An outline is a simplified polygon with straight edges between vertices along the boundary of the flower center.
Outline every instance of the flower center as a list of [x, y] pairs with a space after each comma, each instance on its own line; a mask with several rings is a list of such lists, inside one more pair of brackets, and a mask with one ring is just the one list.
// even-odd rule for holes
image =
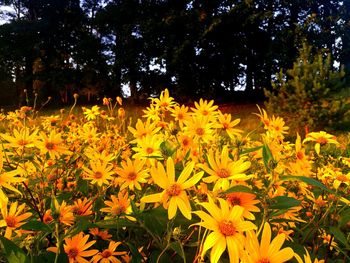
[[50, 150], [54, 150], [55, 148], [55, 144], [51, 142], [47, 142], [45, 145], [46, 149]]
[[229, 124], [227, 123], [223, 123], [222, 126], [223, 124], [223, 129], [226, 130], [229, 128]]
[[222, 178], [226, 178], [230, 176], [230, 175], [229, 171], [225, 168], [222, 168], [217, 171], [217, 175]]
[[228, 221], [224, 220], [219, 223], [219, 229], [222, 234], [226, 236], [232, 236], [236, 234], [236, 228], [231, 221]]
[[184, 115], [181, 113], [180, 112], [177, 116], [178, 120], [183, 120], [184, 119]]
[[69, 258], [73, 258], [74, 259], [78, 256], [79, 252], [77, 248], [70, 248], [67, 253], [67, 254]]
[[209, 114], [209, 111], [207, 110], [203, 110], [202, 113], [205, 117], [206, 116]]
[[189, 141], [186, 137], [185, 140], [184, 138], [182, 142], [183, 146], [187, 147], [185, 146], [187, 146], [191, 143]]
[[118, 216], [126, 211], [126, 208], [124, 206], [120, 205], [112, 207], [111, 211], [112, 215]]
[[196, 134], [200, 136], [203, 136], [205, 132], [203, 128], [197, 128], [196, 130]]
[[20, 141], [19, 139], [17, 143], [19, 144], [17, 145], [24, 146], [28, 144], [28, 141], [23, 139], [20, 139]]
[[131, 171], [128, 175], [128, 179], [131, 180], [135, 180], [137, 177], [137, 173], [136, 173], [132, 171], [132, 173]]
[[325, 138], [323, 137], [321, 137], [317, 139], [316, 142], [322, 145], [323, 145], [327, 144], [328, 140]]
[[146, 150], [147, 154], [152, 154], [154, 150], [152, 149], [154, 148], [148, 147]]
[[113, 254], [107, 249], [105, 250], [101, 253], [101, 256], [104, 258], [108, 258]]
[[14, 228], [16, 225], [17, 221], [15, 217], [13, 216], [7, 216], [5, 220], [8, 227], [10, 227]]
[[181, 192], [182, 191], [181, 187], [177, 184], [174, 184], [170, 186], [167, 190], [167, 194], [170, 196], [178, 196]]
[[103, 175], [100, 171], [96, 171], [94, 174], [94, 178], [99, 179], [103, 177]]
[[259, 262], [256, 263], [270, 263], [270, 260], [268, 258], [264, 258], [257, 261]]
[[228, 202], [234, 206], [236, 205], [240, 206], [241, 204], [242, 203], [240, 198], [236, 196], [229, 196], [228, 198]]
[[301, 160], [304, 159], [304, 155], [303, 152], [299, 151], [298, 151], [296, 155], [297, 159]]

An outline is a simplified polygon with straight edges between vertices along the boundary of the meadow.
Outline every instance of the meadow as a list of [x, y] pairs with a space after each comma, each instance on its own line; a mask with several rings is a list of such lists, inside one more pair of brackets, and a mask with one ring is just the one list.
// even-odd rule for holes
[[245, 106], [217, 105], [212, 101], [202, 99], [190, 106], [179, 104], [165, 89], [158, 98], [150, 98], [148, 107], [140, 108], [125, 107], [121, 98], [104, 98], [101, 104], [82, 108], [75, 106], [50, 114], [38, 112], [27, 106], [0, 115], [0, 144], [0, 262], [226, 262], [263, 263], [296, 262], [350, 262], [350, 145], [346, 132], [338, 137], [326, 131], [308, 131], [300, 134], [280, 117], [269, 114], [262, 106], [252, 105]]

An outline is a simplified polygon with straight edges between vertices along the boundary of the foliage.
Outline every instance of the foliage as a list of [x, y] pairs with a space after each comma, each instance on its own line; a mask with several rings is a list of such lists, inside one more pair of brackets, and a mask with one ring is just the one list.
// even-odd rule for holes
[[77, 116], [73, 105], [69, 112], [61, 111], [55, 115], [45, 116], [28, 106], [0, 115], [1, 135], [0, 166], [0, 260], [11, 262], [68, 262], [89, 260], [97, 262], [197, 262], [202, 260], [208, 262], [284, 262], [314, 262], [315, 257], [330, 262], [348, 261], [350, 246], [349, 210], [350, 170], [349, 141], [340, 142], [336, 137], [323, 131], [309, 133], [303, 140], [298, 134], [296, 141], [287, 141], [288, 129], [281, 117], [270, 117], [263, 108], [257, 115], [263, 125], [262, 131], [244, 131], [237, 128], [240, 120], [229, 114], [223, 114], [213, 102], [201, 99], [191, 107], [178, 104], [166, 89], [158, 98], [153, 98], [136, 123], [126, 119], [122, 98], [103, 98], [103, 104], [83, 109], [83, 116]]
[[266, 90], [265, 93], [268, 99], [266, 105], [269, 111], [285, 117], [300, 126], [312, 129], [330, 127], [334, 129], [342, 126], [344, 122], [349, 120], [350, 100], [349, 94], [346, 94], [347, 87], [345, 84], [343, 68], [338, 69], [333, 69], [331, 55], [319, 52], [313, 56], [310, 46], [304, 44], [296, 61], [293, 65], [293, 68], [288, 70], [286, 74], [280, 71], [273, 83], [273, 91]]

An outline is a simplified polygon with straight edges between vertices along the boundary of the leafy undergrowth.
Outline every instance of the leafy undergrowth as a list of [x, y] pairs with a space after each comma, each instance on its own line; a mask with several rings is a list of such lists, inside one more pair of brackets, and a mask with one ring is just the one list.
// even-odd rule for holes
[[28, 106], [0, 116], [2, 130], [0, 158], [0, 259], [14, 262], [246, 262], [349, 262], [350, 218], [349, 198], [350, 170], [349, 146], [346, 139], [342, 143], [334, 136], [323, 131], [309, 133], [302, 139], [298, 134], [295, 141], [287, 141], [289, 130], [282, 118], [268, 115], [265, 110], [258, 108], [256, 118], [261, 124], [251, 130], [239, 128], [240, 119], [222, 111], [211, 101], [201, 100], [192, 107], [177, 104], [165, 89], [159, 98], [153, 98], [138, 120], [133, 122], [125, 112], [120, 98], [103, 100], [105, 111], [99, 105], [83, 109], [83, 115], [75, 115], [73, 108], [54, 115], [41, 117]]

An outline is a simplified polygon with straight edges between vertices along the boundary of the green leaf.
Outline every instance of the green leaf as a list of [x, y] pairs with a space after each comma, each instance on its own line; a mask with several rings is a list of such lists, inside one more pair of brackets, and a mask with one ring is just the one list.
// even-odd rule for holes
[[348, 223], [349, 221], [350, 223], [350, 208], [345, 210], [341, 213], [339, 223], [340, 228], [346, 228]]
[[246, 186], [242, 185], [238, 185], [234, 186], [223, 192], [222, 194], [227, 194], [235, 192], [241, 192], [250, 193], [254, 193], [252, 189]]
[[330, 232], [333, 234], [335, 239], [341, 243], [348, 249], [350, 249], [350, 245], [343, 232], [337, 227], [331, 226], [330, 228]]
[[14, 243], [6, 238], [2, 236], [0, 236], [0, 243], [4, 254], [9, 263], [30, 263], [30, 259], [29, 258], [24, 252], [21, 248], [20, 248]]
[[25, 224], [21, 226], [21, 229], [35, 231], [41, 231], [51, 233], [52, 231], [52, 230], [49, 226], [44, 223], [40, 221], [30, 221]]
[[281, 176], [280, 179], [282, 181], [284, 181], [295, 180], [304, 182], [310, 185], [318, 187], [322, 189], [323, 190], [327, 191], [327, 192], [335, 194], [334, 192], [329, 189], [324, 185], [320, 182], [312, 178], [307, 177], [303, 176], [298, 176], [289, 175], [285, 176]]
[[182, 244], [178, 241], [174, 242], [173, 242], [170, 244], [170, 248], [174, 250], [177, 254], [181, 256], [181, 257], [184, 261], [184, 263], [186, 263], [186, 258], [184, 250]]
[[132, 261], [130, 262], [135, 263], [142, 262], [142, 256], [138, 250], [132, 243], [128, 242], [126, 242], [126, 244], [129, 248], [132, 255]]
[[287, 209], [300, 205], [301, 201], [291, 197], [285, 196], [278, 196], [271, 199], [272, 202], [270, 206], [271, 209]]
[[268, 146], [269, 145], [264, 144], [262, 147], [262, 154], [264, 165], [267, 171], [270, 171], [270, 167], [269, 164], [272, 159], [272, 161], [274, 160], [271, 152]]
[[131, 228], [132, 227], [139, 227], [137, 224], [127, 219], [121, 218], [119, 218], [117, 219], [103, 220], [95, 223], [99, 228], [108, 229], [119, 229], [125, 227]]
[[260, 150], [262, 147], [263, 149], [263, 146], [259, 146], [257, 147], [251, 148], [243, 150], [240, 152], [240, 155], [242, 155], [253, 152]]

